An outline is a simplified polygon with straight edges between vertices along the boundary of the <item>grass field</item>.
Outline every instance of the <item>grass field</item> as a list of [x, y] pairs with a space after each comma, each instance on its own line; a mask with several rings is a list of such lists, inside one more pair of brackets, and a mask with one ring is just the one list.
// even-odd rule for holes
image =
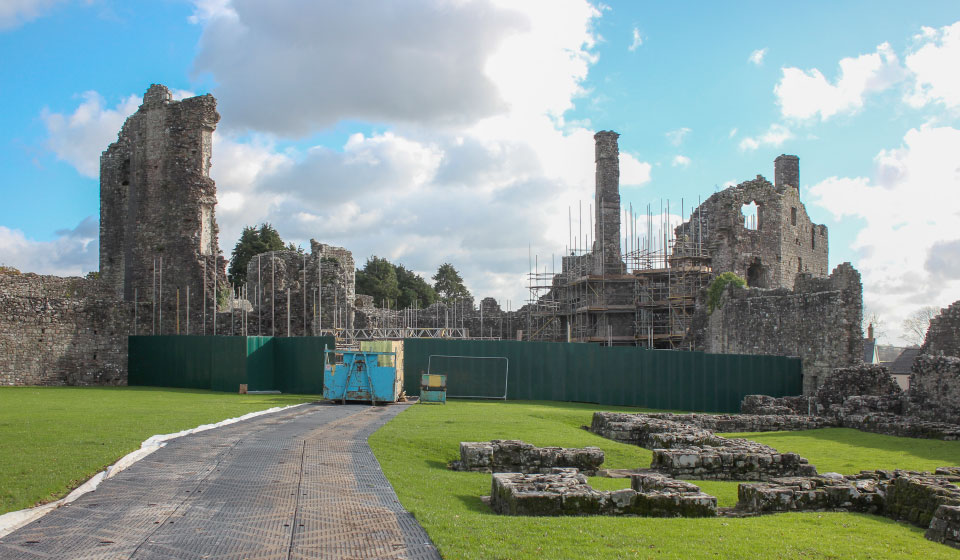
[[[371, 436], [370, 444], [404, 506], [422, 523], [445, 558], [509, 559], [604, 558], [958, 558], [958, 551], [923, 539], [923, 530], [878, 516], [841, 513], [797, 513], [739, 519], [662, 519], [627, 517], [511, 517], [494, 515], [479, 499], [490, 492], [490, 474], [450, 472], [445, 465], [458, 457], [458, 442], [498, 439], [520, 439], [539, 446], [554, 445], [577, 447], [591, 445], [604, 448], [607, 468], [631, 468], [650, 465], [651, 451], [601, 438], [581, 429], [595, 410], [635, 410], [573, 403], [451, 401], [446, 405], [414, 405]], [[784, 451], [798, 451], [822, 471], [853, 473], [863, 469], [888, 468], [928, 469], [949, 464], [960, 465], [960, 442], [944, 442], [891, 437], [842, 429], [828, 429], [804, 432], [753, 434], [748, 436]], [[735, 504], [737, 483], [693, 481], [725, 505]], [[599, 490], [629, 486], [627, 480], [594, 478], [590, 480]]]
[[287, 395], [243, 395], [206, 391], [136, 387], [58, 388], [2, 387], [0, 391], [0, 514], [57, 499], [124, 455], [138, 448], [143, 440], [155, 434], [170, 433], [277, 406], [284, 406], [317, 400], [315, 396]]

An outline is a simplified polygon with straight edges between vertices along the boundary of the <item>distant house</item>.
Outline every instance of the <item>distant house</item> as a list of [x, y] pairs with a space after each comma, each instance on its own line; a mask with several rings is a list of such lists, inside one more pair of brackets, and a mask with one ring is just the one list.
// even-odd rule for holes
[[878, 351], [878, 346], [875, 339], [871, 338], [865, 338], [863, 341], [863, 347], [864, 351], [863, 360], [864, 364], [876, 364], [880, 363]]
[[883, 364], [890, 370], [891, 374], [904, 391], [909, 388], [909, 379], [912, 365], [921, 350], [918, 346], [908, 347], [903, 349], [894, 361]]

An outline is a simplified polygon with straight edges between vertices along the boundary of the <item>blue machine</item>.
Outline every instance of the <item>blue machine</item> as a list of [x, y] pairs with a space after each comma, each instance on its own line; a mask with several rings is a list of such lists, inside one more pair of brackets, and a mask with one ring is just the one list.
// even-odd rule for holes
[[339, 351], [324, 349], [324, 360], [323, 397], [330, 400], [340, 400], [343, 404], [347, 401], [367, 401], [373, 404], [397, 401], [401, 390], [396, 367], [396, 352], [350, 351]]

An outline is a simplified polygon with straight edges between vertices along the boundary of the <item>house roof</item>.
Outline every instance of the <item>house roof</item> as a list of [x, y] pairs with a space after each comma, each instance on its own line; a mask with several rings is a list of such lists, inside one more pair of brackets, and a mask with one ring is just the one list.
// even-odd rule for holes
[[904, 349], [896, 359], [888, 365], [889, 369], [892, 374], [909, 374], [913, 363], [915, 359], [919, 354], [921, 348], [915, 347], [909, 347]]

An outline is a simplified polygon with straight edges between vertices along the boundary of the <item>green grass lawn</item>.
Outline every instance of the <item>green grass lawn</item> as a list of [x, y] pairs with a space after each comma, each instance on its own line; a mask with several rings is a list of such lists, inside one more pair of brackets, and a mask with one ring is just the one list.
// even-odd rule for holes
[[[604, 448], [607, 468], [649, 467], [651, 451], [614, 442], [579, 429], [590, 422], [594, 410], [641, 410], [570, 403], [524, 402], [485, 402], [452, 400], [446, 405], [416, 405], [405, 411], [370, 437], [371, 446], [403, 504], [427, 530], [445, 558], [510, 559], [609, 558], [958, 558], [958, 551], [923, 539], [923, 530], [878, 516], [841, 513], [794, 513], [739, 519], [662, 519], [631, 517], [514, 517], [495, 515], [479, 499], [490, 492], [490, 474], [452, 472], [445, 465], [458, 457], [459, 442], [498, 439], [520, 439], [539, 446], [553, 445], [576, 447], [591, 445]], [[846, 473], [878, 468], [930, 469], [937, 466], [960, 463], [960, 442], [925, 441], [861, 433], [853, 430], [828, 429], [805, 432], [750, 434], [752, 438], [785, 451], [799, 452], [824, 472], [831, 470]], [[735, 504], [737, 483], [693, 481], [718, 498], [721, 506]], [[603, 490], [629, 486], [628, 480], [591, 478], [591, 483]]]
[[291, 395], [242, 395], [209, 391], [136, 387], [0, 387], [0, 514], [57, 499], [124, 455], [140, 447], [142, 441], [155, 434], [171, 433], [277, 406], [284, 406], [317, 400], [315, 396]]

